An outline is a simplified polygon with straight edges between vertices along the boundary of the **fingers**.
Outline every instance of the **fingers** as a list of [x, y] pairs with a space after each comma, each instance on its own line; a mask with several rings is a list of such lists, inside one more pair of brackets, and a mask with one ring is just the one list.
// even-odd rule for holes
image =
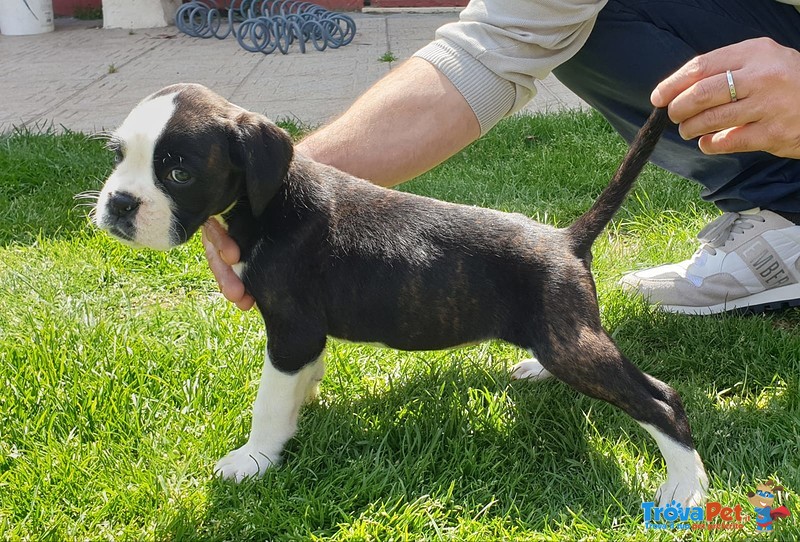
[[[225, 298], [232, 302], [242, 310], [249, 310], [255, 305], [255, 299], [247, 293], [243, 283], [233, 270], [231, 265], [238, 262], [239, 249], [235, 242], [230, 238], [216, 220], [211, 219], [202, 227], [202, 240], [210, 269], [214, 275], [220, 289]], [[219, 247], [223, 244], [232, 244], [235, 251], [228, 247], [228, 254], [223, 256], [223, 251]], [[231, 261], [234, 251], [236, 259]]]
[[710, 133], [701, 137], [698, 142], [701, 151], [706, 154], [725, 154], [735, 152], [743, 152], [763, 150], [769, 149], [770, 143], [770, 139], [767, 133], [760, 125], [754, 124], [747, 125], [724, 129], [714, 133]]
[[754, 107], [749, 102], [738, 102], [724, 104], [693, 113], [679, 122], [679, 133], [685, 139], [691, 139], [727, 129], [736, 126], [743, 126], [749, 123], [759, 120], [761, 115], [760, 108]]
[[748, 42], [743, 42], [715, 50], [703, 55], [696, 57], [688, 62], [678, 70], [663, 81], [654, 89], [651, 95], [651, 101], [655, 107], [666, 107], [680, 95], [689, 91], [690, 87], [711, 77], [716, 78], [717, 91], [713, 94], [730, 99], [725, 72], [729, 70], [735, 71], [741, 69], [743, 63], [741, 46]]
[[234, 303], [240, 310], [247, 311], [251, 309], [255, 306], [255, 299], [247, 293], [246, 295], [239, 300]]
[[[676, 96], [669, 105], [669, 115], [673, 122], [682, 123], [714, 108], [733, 103], [726, 73], [722, 72], [708, 77], [692, 85], [685, 91]], [[737, 74], [741, 76], [741, 71], [732, 71], [731, 74], [734, 81], [737, 100], [747, 99], [748, 93], [747, 85], [740, 83], [746, 79], [742, 77], [737, 78]], [[709, 131], [693, 134], [698, 136]], [[737, 107], [736, 112], [743, 110], [743, 108]], [[721, 127], [729, 127], [735, 124], [728, 124]], [[695, 136], [685, 136], [682, 129], [681, 133], [686, 138]], [[731, 111], [726, 111], [726, 115], [731, 115]]]
[[[686, 140], [703, 136], [701, 150], [721, 149], [729, 144], [731, 135], [727, 130], [734, 126], [741, 126], [759, 119], [755, 106], [746, 102], [751, 90], [743, 67], [746, 63], [754, 44], [750, 42], [741, 42], [695, 57], [659, 84], [650, 96], [654, 105], [660, 107], [668, 106], [670, 119], [679, 125], [679, 133]], [[737, 101], [733, 102], [727, 73], [730, 69]], [[712, 138], [713, 133], [725, 131], [724, 135]]]
[[[694, 58], [659, 84], [650, 97], [656, 107], [668, 106], [670, 118], [679, 125], [679, 133], [685, 139], [699, 138], [700, 150], [708, 154], [716, 154], [753, 151], [765, 151], [777, 156], [792, 158], [800, 158], [800, 111], [797, 107], [796, 96], [800, 95], [800, 80], [795, 75], [800, 72], [800, 52], [783, 46], [768, 38], [756, 38], [722, 48]], [[730, 83], [726, 74], [730, 70], [737, 100], [733, 101]]]
[[240, 258], [240, 249], [234, 240], [228, 235], [226, 230], [222, 226], [216, 219], [212, 217], [204, 225], [202, 231], [205, 245], [206, 237], [209, 243], [213, 246], [220, 255], [222, 260], [230, 266], [239, 262]]

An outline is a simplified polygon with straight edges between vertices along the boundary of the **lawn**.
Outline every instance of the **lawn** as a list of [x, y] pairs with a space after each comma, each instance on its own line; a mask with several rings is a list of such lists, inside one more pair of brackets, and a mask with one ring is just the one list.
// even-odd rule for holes
[[[22, 131], [0, 137], [0, 538], [11, 540], [599, 540], [745, 539], [756, 536], [752, 518], [741, 531], [644, 531], [641, 504], [651, 500], [666, 473], [655, 442], [622, 412], [555, 382], [511, 382], [507, 370], [525, 354], [500, 342], [444, 352], [410, 353], [330, 341], [327, 372], [318, 402], [303, 409], [298, 435], [289, 442], [283, 464], [260, 479], [236, 485], [212, 477], [213, 462], [246, 439], [266, 339], [258, 314], [235, 309], [219, 295], [197, 239], [168, 253], [131, 250], [92, 228], [77, 193], [99, 189], [113, 162], [103, 143], [80, 134], [35, 134]], [[776, 523], [775, 539], [800, 539], [800, 309], [762, 316], [685, 317], [661, 314], [622, 293], [615, 282], [626, 270], [684, 259], [695, 249], [694, 234], [718, 212], [698, 199], [699, 187], [649, 166], [623, 210], [595, 246], [595, 270], [604, 324], [628, 356], [644, 370], [672, 385], [682, 396], [711, 481], [710, 500], [753, 514], [745, 496], [758, 482], [774, 477], [788, 489], [782, 500], [794, 515]], [[565, 113], [510, 119], [461, 154], [402, 189], [448, 200], [520, 212], [550, 224], [568, 225], [606, 184], [625, 146], [597, 114]]]

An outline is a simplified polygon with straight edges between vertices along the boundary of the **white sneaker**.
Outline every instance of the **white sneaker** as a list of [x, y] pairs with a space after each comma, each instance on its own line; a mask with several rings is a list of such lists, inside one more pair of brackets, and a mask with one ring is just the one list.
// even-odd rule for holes
[[651, 303], [668, 312], [691, 314], [712, 314], [739, 309], [754, 312], [800, 305], [800, 227], [771, 211], [753, 209], [739, 213], [726, 213], [708, 224], [697, 236], [703, 244], [690, 259], [677, 264], [665, 265], [626, 274], [620, 282], [625, 290], [640, 293]]

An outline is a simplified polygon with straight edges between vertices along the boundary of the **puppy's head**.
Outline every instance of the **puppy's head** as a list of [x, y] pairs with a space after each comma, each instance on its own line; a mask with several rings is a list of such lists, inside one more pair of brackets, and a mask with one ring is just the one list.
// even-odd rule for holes
[[280, 188], [287, 173], [293, 156], [291, 140], [287, 133], [262, 116], [240, 108], [200, 85], [181, 84], [168, 87], [148, 97], [138, 104], [111, 137], [109, 146], [116, 154], [116, 165], [101, 191], [94, 217], [95, 224], [123, 241], [134, 246], [166, 250], [184, 242], [211, 216], [225, 211], [240, 200], [246, 200], [255, 216], [260, 215]]

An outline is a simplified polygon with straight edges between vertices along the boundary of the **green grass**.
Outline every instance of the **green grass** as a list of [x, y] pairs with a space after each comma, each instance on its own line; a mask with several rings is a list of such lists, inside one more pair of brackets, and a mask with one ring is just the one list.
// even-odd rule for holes
[[[99, 188], [113, 161], [100, 142], [77, 134], [55, 135], [19, 132], [0, 138], [0, 536], [10, 540], [505, 540], [746, 539], [755, 535], [752, 523], [745, 533], [644, 533], [640, 508], [664, 479], [665, 471], [656, 445], [630, 418], [606, 404], [583, 397], [558, 382], [511, 382], [506, 370], [524, 354], [500, 342], [447, 352], [405, 353], [331, 341], [320, 401], [304, 409], [298, 435], [288, 443], [284, 463], [258, 480], [235, 485], [212, 478], [213, 462], [246, 439], [265, 341], [259, 315], [237, 311], [219, 296], [197, 240], [170, 252], [132, 251], [91, 228], [74, 194]], [[595, 248], [595, 267], [604, 323], [632, 361], [680, 391], [712, 482], [711, 499], [752, 511], [745, 498], [756, 482], [775, 476], [789, 491], [785, 502], [794, 515], [777, 523], [775, 539], [795, 540], [800, 536], [800, 469], [800, 310], [755, 317], [682, 317], [657, 313], [621, 293], [615, 283], [624, 270], [683, 259], [694, 250], [694, 234], [717, 213], [698, 199], [698, 187], [649, 167], [626, 205]], [[458, 156], [403, 189], [450, 200], [522, 212], [548, 223], [566, 225], [582, 212], [605, 185], [625, 147], [600, 117], [584, 113], [510, 119]]]

